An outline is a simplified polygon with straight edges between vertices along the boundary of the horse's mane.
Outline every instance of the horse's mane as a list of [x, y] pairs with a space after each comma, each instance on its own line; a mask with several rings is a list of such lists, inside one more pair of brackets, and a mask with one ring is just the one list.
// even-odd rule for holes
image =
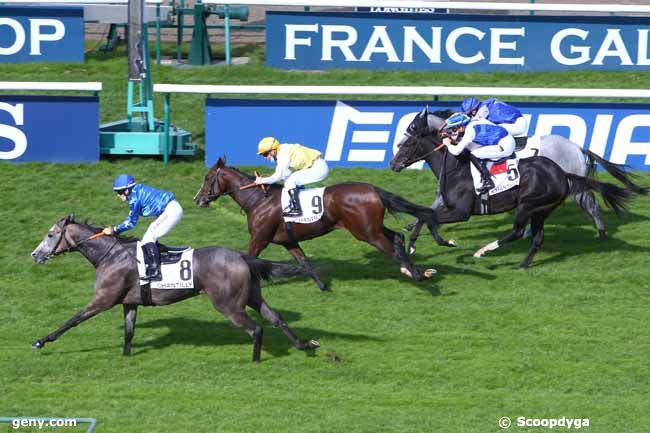
[[228, 166], [229, 168], [242, 175], [248, 179], [252, 181], [256, 180], [254, 176], [244, 172], [237, 168], [233, 166]]
[[[98, 233], [102, 231], [104, 227], [97, 227], [88, 222], [88, 220], [82, 221], [77, 221], [73, 219], [71, 223], [77, 224], [90, 230], [94, 233]], [[123, 244], [135, 242], [139, 240], [137, 237], [130, 236], [126, 236], [115, 234], [114, 237]]]
[[454, 112], [450, 109], [445, 109], [441, 110], [437, 110], [431, 113], [430, 114], [434, 115], [443, 119], [446, 119], [450, 117]]

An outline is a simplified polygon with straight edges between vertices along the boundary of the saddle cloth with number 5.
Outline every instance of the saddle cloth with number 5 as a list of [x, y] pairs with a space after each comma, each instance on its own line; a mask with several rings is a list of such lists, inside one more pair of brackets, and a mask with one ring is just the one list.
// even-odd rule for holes
[[[493, 189], [489, 190], [488, 195], [491, 196], [506, 191], [519, 185], [520, 178], [518, 166], [519, 158], [513, 158], [496, 164], [489, 162], [488, 167], [495, 185]], [[470, 163], [472, 176], [474, 181], [475, 192], [478, 196], [477, 190], [481, 187], [482, 183], [480, 173], [472, 163]]]
[[[298, 217], [284, 217], [284, 222], [307, 223], [311, 223], [320, 220], [324, 212], [324, 203], [323, 196], [325, 187], [301, 189], [299, 191], [299, 198], [302, 211], [302, 215]], [[289, 199], [288, 195], [282, 194], [282, 209], [286, 209], [289, 205]]]
[[[172, 263], [161, 263], [161, 267], [162, 281], [154, 281], [150, 282], [150, 288], [155, 289], [194, 289], [193, 280], [193, 256], [194, 248], [189, 248], [180, 253], [180, 259]], [[140, 240], [136, 245], [138, 270], [142, 284], [144, 280], [148, 281], [146, 278], [146, 272], [145, 263]]]

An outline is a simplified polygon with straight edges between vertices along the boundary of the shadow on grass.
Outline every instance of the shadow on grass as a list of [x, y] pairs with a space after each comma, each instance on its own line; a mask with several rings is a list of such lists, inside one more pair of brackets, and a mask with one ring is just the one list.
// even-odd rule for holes
[[[169, 328], [168, 333], [153, 340], [142, 343], [134, 342], [132, 354], [136, 356], [150, 350], [164, 348], [176, 345], [203, 346], [250, 345], [252, 350], [252, 341], [243, 329], [236, 327], [229, 322], [218, 322], [207, 320], [201, 320], [181, 317], [173, 318], [158, 319], [141, 323], [137, 325], [136, 329], [148, 329]], [[358, 334], [330, 332], [317, 329], [291, 326], [292, 322], [300, 319], [301, 313], [289, 311], [281, 311], [282, 315], [296, 335], [304, 341], [312, 338], [317, 339], [326, 338], [353, 341], [380, 341], [379, 338]], [[274, 357], [286, 356], [296, 350], [280, 329], [274, 328], [266, 321], [260, 317], [253, 317], [264, 329], [262, 349]]]
[[[605, 240], [600, 240], [594, 237], [591, 230], [583, 228], [573, 228], [568, 237], [562, 233], [563, 229], [549, 231], [545, 230], [545, 242], [539, 250], [552, 256], [541, 259], [537, 256], [533, 259], [531, 267], [553, 264], [577, 259], [586, 255], [620, 251], [627, 253], [650, 253], [650, 248], [630, 244], [619, 238], [609, 237]], [[472, 252], [467, 252], [458, 256], [456, 262], [463, 265], [469, 265], [473, 262], [483, 264], [489, 270], [511, 266], [517, 268], [526, 255], [531, 243], [531, 239], [522, 239], [503, 245], [496, 250], [490, 252], [483, 258], [475, 259]], [[501, 262], [497, 265], [489, 263], [491, 258], [497, 258], [510, 254], [520, 255], [516, 261]]]
[[[360, 280], [377, 281], [377, 284], [383, 284], [383, 280], [394, 280], [398, 282], [409, 282], [418, 289], [429, 292], [433, 296], [444, 296], [452, 294], [446, 291], [442, 293], [439, 287], [446, 275], [462, 274], [490, 280], [495, 279], [495, 275], [471, 269], [439, 264], [435, 262], [435, 254], [426, 256], [421, 255], [414, 259], [417, 269], [421, 272], [431, 267], [437, 271], [431, 278], [418, 282], [411, 279], [401, 273], [399, 264], [377, 251], [363, 252], [360, 257], [352, 260], [346, 260], [329, 257], [309, 257], [310, 262], [326, 283], [335, 292], [339, 290], [345, 290], [345, 281]], [[273, 284], [291, 283], [291, 280], [278, 280]]]

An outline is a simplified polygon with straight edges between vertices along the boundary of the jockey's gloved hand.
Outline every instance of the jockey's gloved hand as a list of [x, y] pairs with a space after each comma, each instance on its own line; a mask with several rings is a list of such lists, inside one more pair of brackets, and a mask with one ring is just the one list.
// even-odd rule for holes
[[103, 229], [103, 234], [106, 235], [112, 235], [114, 234], [114, 230], [113, 227], [109, 226]]

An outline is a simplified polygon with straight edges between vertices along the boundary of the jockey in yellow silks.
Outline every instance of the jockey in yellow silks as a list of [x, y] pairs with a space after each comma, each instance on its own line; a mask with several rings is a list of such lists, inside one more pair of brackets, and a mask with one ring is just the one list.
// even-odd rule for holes
[[284, 216], [295, 217], [302, 215], [302, 211], [298, 197], [299, 188], [305, 185], [321, 181], [327, 177], [329, 169], [320, 151], [298, 144], [281, 144], [275, 137], [265, 137], [258, 144], [258, 154], [270, 161], [276, 160], [277, 165], [274, 173], [267, 177], [256, 176], [255, 184], [272, 184], [284, 180], [282, 194], [288, 196], [290, 204], [289, 208], [284, 210]]

